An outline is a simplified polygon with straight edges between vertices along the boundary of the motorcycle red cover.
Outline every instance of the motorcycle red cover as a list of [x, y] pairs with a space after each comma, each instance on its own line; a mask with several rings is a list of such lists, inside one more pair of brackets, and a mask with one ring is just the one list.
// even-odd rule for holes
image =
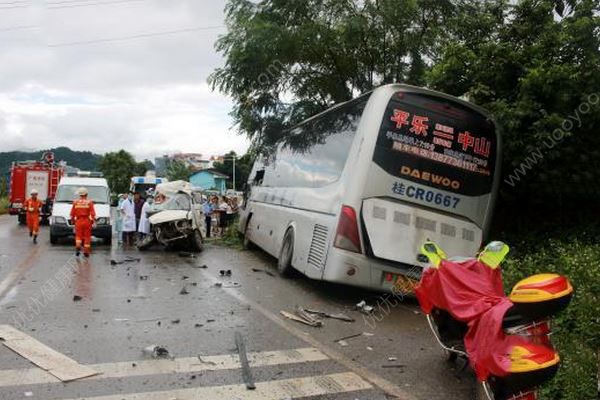
[[505, 313], [512, 306], [512, 302], [504, 295], [501, 268], [493, 269], [475, 259], [455, 263], [444, 259], [438, 269], [432, 268], [425, 270], [415, 292], [422, 309], [428, 315], [435, 308], [446, 310], [457, 320], [467, 323], [468, 331], [464, 339], [466, 351], [479, 380], [485, 381], [490, 374], [501, 377], [507, 375], [510, 367], [509, 350], [518, 338], [506, 337], [502, 328], [502, 321]]

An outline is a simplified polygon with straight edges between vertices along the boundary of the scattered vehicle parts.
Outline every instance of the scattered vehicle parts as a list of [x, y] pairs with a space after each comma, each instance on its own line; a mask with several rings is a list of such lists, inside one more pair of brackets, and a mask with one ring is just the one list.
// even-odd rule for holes
[[309, 309], [304, 309], [304, 311], [310, 314], [316, 315], [320, 317], [341, 320], [347, 322], [355, 322], [355, 319], [352, 318], [342, 313], [331, 314], [329, 313], [317, 310]]
[[162, 358], [169, 358], [170, 355], [168, 349], [165, 347], [157, 345], [152, 345], [143, 349], [143, 353], [146, 355], [151, 357], [155, 359]]
[[356, 309], [364, 314], [370, 315], [374, 310], [375, 309], [371, 306], [367, 304], [365, 300], [363, 300], [357, 304], [355, 305]]
[[235, 340], [242, 368], [242, 376], [248, 390], [252, 390], [256, 389], [256, 387], [252, 375], [247, 357], [246, 349], [244, 341], [242, 336], [240, 332], [235, 332]]

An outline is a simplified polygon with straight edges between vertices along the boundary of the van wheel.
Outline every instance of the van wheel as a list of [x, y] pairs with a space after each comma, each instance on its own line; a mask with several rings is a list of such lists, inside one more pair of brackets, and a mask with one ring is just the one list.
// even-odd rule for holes
[[192, 246], [196, 251], [201, 252], [203, 251], [203, 238], [201, 233], [200, 230], [196, 229], [193, 233], [191, 237]]
[[282, 246], [278, 260], [278, 270], [281, 275], [287, 277], [291, 277], [294, 273], [294, 269], [292, 265], [293, 254], [294, 246], [294, 236], [293, 229], [289, 228], [285, 233], [283, 241]]
[[54, 245], [58, 243], [58, 237], [57, 237], [54, 235], [50, 234], [50, 242], [53, 246]]
[[111, 236], [103, 238], [103, 240], [102, 240], [104, 245], [106, 245], [110, 246], [112, 243], [112, 234]]

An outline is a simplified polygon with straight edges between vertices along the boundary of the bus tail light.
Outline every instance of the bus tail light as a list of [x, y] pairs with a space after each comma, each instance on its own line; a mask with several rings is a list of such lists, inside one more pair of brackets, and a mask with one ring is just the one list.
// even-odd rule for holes
[[338, 248], [358, 253], [362, 253], [359, 233], [357, 216], [355, 211], [352, 207], [344, 205], [342, 207], [338, 223], [334, 242], [334, 246]]

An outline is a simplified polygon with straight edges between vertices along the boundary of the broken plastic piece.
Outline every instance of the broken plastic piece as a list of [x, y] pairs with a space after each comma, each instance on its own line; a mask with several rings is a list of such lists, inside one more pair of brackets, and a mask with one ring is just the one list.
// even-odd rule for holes
[[155, 345], [151, 345], [151, 346], [146, 347], [143, 351], [144, 354], [153, 358], [168, 358], [169, 356], [169, 352], [167, 348], [162, 346]]
[[365, 300], [363, 300], [357, 304], [356, 305], [356, 309], [361, 312], [368, 315], [372, 313], [374, 310], [374, 308], [372, 306], [368, 305], [367, 304]]

